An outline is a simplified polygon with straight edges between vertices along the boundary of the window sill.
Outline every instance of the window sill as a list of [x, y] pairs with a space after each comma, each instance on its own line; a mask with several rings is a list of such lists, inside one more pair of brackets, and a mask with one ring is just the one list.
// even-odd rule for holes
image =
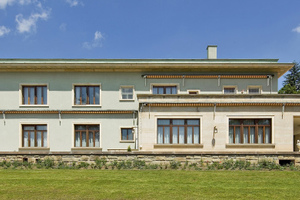
[[49, 108], [49, 105], [19, 105], [20, 108]]
[[119, 99], [120, 102], [134, 102], [136, 100], [132, 99]]
[[96, 147], [74, 147], [70, 149], [72, 150], [70, 151], [77, 153], [83, 152], [84, 153], [93, 153], [102, 152], [102, 148]]
[[23, 151], [38, 152], [49, 152], [50, 150], [50, 148], [44, 147], [21, 147], [20, 146], [19, 151]]
[[226, 148], [275, 148], [275, 144], [226, 144]]
[[94, 107], [92, 108], [96, 107], [100, 107], [99, 108], [103, 106], [100, 105], [72, 105], [73, 108], [81, 108], [85, 107], [83, 108], [90, 107]]
[[156, 144], [155, 143], [154, 148], [158, 149], [161, 148], [203, 148], [203, 144]]
[[134, 143], [134, 140], [121, 140], [120, 143]]

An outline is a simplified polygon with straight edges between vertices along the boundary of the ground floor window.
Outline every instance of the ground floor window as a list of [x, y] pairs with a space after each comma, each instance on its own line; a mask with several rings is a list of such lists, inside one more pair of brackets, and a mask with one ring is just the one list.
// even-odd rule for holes
[[270, 144], [272, 140], [271, 139], [271, 119], [229, 119], [229, 143], [238, 144]]
[[133, 129], [131, 128], [121, 128], [121, 140], [133, 140]]
[[99, 125], [75, 125], [75, 137], [74, 146], [77, 147], [100, 147], [100, 138]]
[[158, 119], [157, 122], [157, 143], [160, 144], [199, 144], [200, 142], [200, 120], [198, 119]]
[[22, 125], [22, 147], [47, 147], [47, 125]]

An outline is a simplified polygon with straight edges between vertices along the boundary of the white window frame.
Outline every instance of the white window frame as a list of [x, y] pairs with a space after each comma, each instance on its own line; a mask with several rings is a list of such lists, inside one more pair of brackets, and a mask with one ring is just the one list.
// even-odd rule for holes
[[[262, 93], [262, 86], [258, 86], [253, 85], [249, 86], [247, 88], [247, 94], [260, 94]], [[259, 89], [259, 93], [250, 93], [249, 90], [249, 89], [253, 89], [254, 87], [255, 89], [258, 88]]]
[[[227, 94], [225, 95], [230, 94], [237, 94], [238, 92], [238, 87], [235, 85], [227, 85], [223, 86], [223, 91], [222, 89], [223, 94]], [[235, 92], [233, 93], [225, 93], [225, 88], [235, 88]]]
[[[101, 83], [73, 83], [72, 86], [72, 107], [101, 107], [102, 102], [101, 98], [102, 100], [102, 90]], [[85, 105], [75, 104], [75, 87], [78, 86], [99, 86], [99, 104], [87, 104]]]
[[[31, 121], [28, 121], [24, 122], [20, 122], [19, 125], [19, 149], [45, 149], [45, 150], [50, 148], [50, 129], [49, 124], [48, 122], [44, 122], [38, 121], [40, 122], [35, 121], [29, 122]], [[22, 134], [23, 132], [23, 125], [46, 125], [47, 127], [47, 146], [45, 147], [24, 147], [22, 146], [23, 140]]]
[[[119, 99], [121, 101], [134, 101], [135, 99], [135, 90], [133, 85], [121, 85], [119, 90], [120, 94]], [[133, 92], [132, 93], [132, 99], [123, 99], [122, 96], [122, 89], [124, 88], [132, 88]]]
[[[49, 84], [47, 83], [20, 83], [19, 86], [19, 107], [49, 107]], [[46, 86], [47, 88], [47, 104], [23, 104], [23, 87], [26, 86], [24, 87], [29, 86]]]
[[[101, 149], [102, 147], [102, 132], [101, 127], [102, 129], [101, 123], [97, 121], [93, 122], [89, 121], [90, 122], [85, 122], [81, 121], [79, 122], [72, 122], [72, 138], [71, 136], [72, 140], [72, 149]], [[99, 147], [75, 147], [75, 125], [99, 125]]]
[[[177, 94], [180, 94], [180, 84], [178, 83], [151, 83], [150, 86], [150, 94], [153, 94], [153, 87], [156, 86], [176, 86], [177, 88]], [[159, 94], [162, 95], [167, 95], [165, 94]], [[172, 95], [174, 94], [169, 94]], [[174, 95], [176, 95], [175, 93]]]
[[[120, 143], [134, 143], [135, 139], [135, 128], [131, 126], [122, 126], [119, 128], [120, 134]], [[133, 135], [133, 140], [122, 140], [122, 129], [132, 129]]]

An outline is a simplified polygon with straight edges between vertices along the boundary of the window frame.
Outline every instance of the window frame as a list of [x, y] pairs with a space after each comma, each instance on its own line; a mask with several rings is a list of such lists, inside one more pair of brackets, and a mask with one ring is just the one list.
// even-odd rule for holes
[[[201, 123], [201, 119], [199, 118], [175, 118], [171, 117], [173, 118], [156, 118], [156, 144], [154, 145], [175, 145], [173, 146], [180, 145], [197, 145], [201, 144]], [[165, 141], [164, 132], [162, 136], [163, 140], [162, 143], [158, 143], [158, 135], [159, 127], [170, 127], [169, 131], [170, 131], [169, 135], [170, 139], [169, 143], [165, 143], [164, 139]], [[199, 132], [199, 136], [198, 143], [195, 143], [194, 138], [194, 130], [193, 128], [192, 143], [188, 143], [188, 136], [187, 127], [198, 127]], [[184, 143], [180, 143], [179, 134], [179, 127], [184, 127]], [[177, 143], [173, 143], [173, 127], [178, 127], [177, 138]], [[199, 121], [199, 125], [189, 125], [187, 124], [187, 120], [197, 120]], [[159, 125], [158, 120], [170, 120], [170, 125]], [[173, 120], [184, 120], [184, 125], [173, 125]]]
[[[22, 107], [48, 107], [49, 105], [49, 84], [45, 83], [20, 83], [19, 86], [19, 93], [20, 97], [19, 106]], [[25, 104], [24, 95], [24, 87], [34, 87], [35, 89], [35, 95], [34, 99], [35, 103], [33, 104]], [[37, 104], [37, 91], [36, 93], [37, 87], [46, 87], [46, 96], [47, 94], [46, 101], [47, 101], [46, 104]], [[43, 91], [42, 94], [43, 96]]]
[[[101, 107], [101, 97], [102, 93], [101, 84], [99, 83], [85, 83], [87, 84], [81, 83], [77, 83], [79, 84], [73, 84], [72, 87], [72, 106], [75, 107]], [[99, 104], [76, 104], [76, 87], [87, 87], [87, 90], [85, 91], [88, 91], [88, 87], [99, 87]], [[87, 95], [87, 102], [89, 102], [88, 97], [88, 92]]]
[[[130, 143], [134, 142], [135, 138], [135, 132], [134, 127], [120, 127], [120, 142], [123, 143], [132, 142]], [[123, 140], [122, 137], [122, 130], [124, 129], [131, 129], [132, 131], [132, 140], [129, 140], [128, 137], [128, 132], [127, 135], [127, 140]]]
[[[119, 91], [120, 91], [120, 95], [119, 100], [122, 101], [134, 101], [135, 99], [135, 90], [133, 85], [121, 85]], [[132, 99], [123, 99], [123, 95], [122, 90], [124, 88], [132, 88]]]
[[[73, 123], [73, 139], [72, 144], [73, 148], [79, 149], [90, 148], [96, 149], [101, 148], [101, 127], [100, 123]], [[80, 133], [80, 146], [76, 146], [76, 126], [98, 126], [99, 138], [99, 146], [95, 146], [96, 140], [95, 142], [95, 137], [94, 135], [93, 144], [95, 144], [91, 147], [89, 145], [89, 130], [87, 129], [85, 130], [86, 134], [86, 146], [82, 146], [82, 137]], [[80, 130], [78, 131], [82, 131], [84, 130]]]
[[[20, 148], [23, 149], [30, 149], [28, 148], [37, 149], [48, 149], [49, 147], [49, 140], [50, 142], [49, 135], [49, 125], [46, 123], [42, 123], [22, 122], [24, 123], [20, 123], [20, 133], [21, 131], [20, 138]], [[33, 130], [27, 130], [30, 131], [34, 131], [34, 141], [35, 145], [33, 146], [34, 147], [30, 146], [30, 137], [28, 134], [28, 145], [26, 148], [24, 145], [24, 127], [26, 126], [33, 126], [36, 128]], [[37, 144], [37, 132], [40, 131], [42, 132], [42, 136], [41, 135], [42, 140], [41, 139], [42, 143], [41, 147], [38, 147]], [[37, 130], [36, 127], [39, 126], [46, 126], [46, 130]], [[45, 131], [46, 133], [47, 142], [48, 143], [44, 144], [44, 137], [42, 137], [44, 134]]]
[[[180, 88], [178, 83], [164, 83], [166, 84], [162, 83], [152, 83], [150, 86], [150, 93], [153, 95], [176, 95], [180, 93]], [[165, 91], [165, 88], [170, 87], [176, 87], [176, 94], [153, 94], [153, 88], [155, 87], [164, 87], [164, 89]]]
[[[247, 89], [247, 93], [250, 94], [261, 94], [262, 92], [262, 87], [260, 86], [256, 86], [252, 85], [254, 86], [248, 86]], [[251, 93], [249, 92], [251, 88], [252, 89], [256, 89], [256, 88], [260, 91], [257, 93]]]
[[[233, 85], [225, 85], [227, 86], [223, 86], [223, 94], [227, 95], [236, 94], [238, 93], [238, 89], [237, 86]], [[228, 88], [234, 88], [234, 93], [225, 93], [225, 89]]]
[[[273, 130], [272, 132], [273, 124], [273, 119], [269, 117], [265, 117], [263, 118], [228, 118], [228, 144], [231, 145], [268, 145], [273, 144], [273, 134], [272, 136]], [[235, 135], [236, 135], [235, 131], [235, 127], [240, 127], [240, 143], [235, 143]], [[258, 142], [259, 138], [258, 137], [258, 133], [259, 135], [258, 129], [259, 127], [263, 127], [263, 142], [261, 143]], [[251, 143], [250, 140], [250, 127], [255, 127], [254, 139], [254, 143]], [[265, 142], [266, 138], [265, 127], [269, 127], [270, 133], [270, 142], [268, 143]], [[244, 128], [247, 127], [248, 127], [248, 142], [246, 143], [244, 143]], [[270, 120], [270, 124], [268, 125], [262, 125], [258, 124], [259, 119], [260, 120]], [[240, 120], [240, 125], [230, 125], [230, 120]], [[246, 120], [254, 120], [254, 125], [247, 125], [249, 124], [244, 125], [243, 122]], [[233, 141], [231, 144], [230, 139], [230, 127], [234, 127], [233, 134]]]

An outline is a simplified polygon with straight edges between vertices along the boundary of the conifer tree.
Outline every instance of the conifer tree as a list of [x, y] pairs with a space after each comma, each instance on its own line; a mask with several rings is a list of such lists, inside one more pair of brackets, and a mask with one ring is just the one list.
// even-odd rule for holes
[[281, 94], [295, 94], [300, 93], [300, 63], [293, 62], [295, 63], [294, 67], [293, 67], [289, 70], [287, 75], [285, 75], [285, 79], [283, 82], [283, 86], [279, 91], [278, 93]]

